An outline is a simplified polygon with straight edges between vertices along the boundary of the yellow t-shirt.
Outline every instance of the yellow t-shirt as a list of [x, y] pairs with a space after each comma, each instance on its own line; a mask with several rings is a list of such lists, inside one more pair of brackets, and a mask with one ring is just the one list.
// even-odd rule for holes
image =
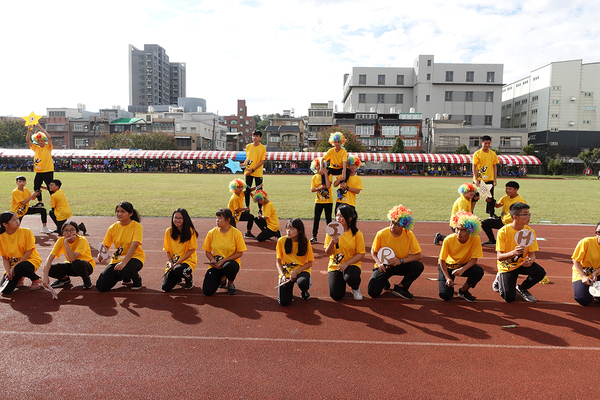
[[[350, 205], [356, 207], [356, 194], [348, 190], [343, 193], [342, 199], [338, 199], [336, 203], [341, 203]], [[363, 190], [362, 182], [362, 179], [358, 175], [354, 174], [354, 175], [348, 177], [346, 183], [349, 189], [350, 188]]]
[[257, 168], [255, 167], [258, 164], [262, 161], [266, 159], [266, 147], [260, 143], [258, 146], [254, 146], [254, 143], [251, 143], [246, 146], [246, 159], [249, 160], [246, 166], [246, 171], [249, 171], [249, 169], [257, 169], [250, 173], [245, 174], [256, 177], [263, 177], [263, 168], [264, 164]]
[[[91, 264], [92, 268], [96, 267], [95, 266], [95, 262], [91, 254], [91, 249], [89, 243], [85, 237], [78, 234], [76, 240], [72, 243], [68, 243], [69, 246], [74, 253], [79, 253], [79, 257], [77, 259], [81, 260], [86, 261]], [[66, 259], [66, 254], [65, 250], [64, 243], [65, 238], [61, 236], [57, 240], [51, 252], [51, 254], [57, 258], [59, 258], [61, 254], [65, 254]], [[67, 259], [66, 262], [70, 262]]]
[[16, 232], [9, 236], [6, 232], [0, 234], [0, 255], [8, 259], [12, 269], [16, 264], [27, 251], [32, 250], [31, 254], [27, 260], [34, 265], [36, 271], [40, 267], [42, 260], [36, 249], [35, 242], [35, 238], [32, 232], [28, 228], [19, 227]]
[[[208, 232], [203, 243], [202, 248], [205, 251], [211, 252], [218, 262], [221, 258], [226, 258], [236, 253], [246, 251], [247, 249], [241, 233], [237, 228], [231, 227], [227, 233], [223, 234], [217, 226]], [[241, 266], [240, 258], [234, 260]], [[214, 267], [209, 265], [209, 269]]]
[[[314, 261], [314, 257], [312, 247], [310, 242], [307, 243], [307, 250], [305, 255], [301, 257], [297, 255], [298, 249], [298, 242], [292, 242], [292, 250], [290, 254], [286, 254], [285, 249], [285, 242], [288, 236], [283, 236], [278, 239], [276, 247], [276, 257], [281, 260], [281, 262], [284, 272], [285, 277], [289, 277], [292, 271], [301, 267], [309, 262]], [[311, 268], [307, 268], [306, 272], [311, 273]]]
[[323, 156], [323, 161], [329, 161], [330, 168], [340, 169], [343, 168], [343, 162], [347, 163], [348, 155], [347, 151], [342, 147], [338, 153], [335, 148], [335, 146], [327, 151], [324, 157]]
[[507, 225], [513, 222], [513, 219], [510, 214], [509, 210], [511, 205], [518, 202], [527, 203], [520, 195], [518, 195], [511, 199], [507, 194], [500, 199], [499, 203], [503, 205], [501, 215], [501, 219], [504, 225]]
[[131, 246], [134, 241], [139, 242], [139, 245], [136, 249], [132, 257], [139, 260], [144, 264], [145, 258], [145, 254], [142, 249], [143, 237], [143, 227], [139, 222], [132, 220], [129, 224], [124, 226], [119, 221], [110, 226], [107, 231], [102, 243], [108, 248], [114, 244], [116, 249], [110, 261], [110, 264], [115, 264], [120, 262], [128, 252]]
[[245, 193], [243, 190], [238, 197], [234, 192], [229, 200], [228, 207], [231, 211], [234, 217], [236, 223], [239, 222], [239, 218], [242, 212], [243, 211], [236, 212], [235, 210], [240, 208], [244, 208], [245, 207], [244, 202], [245, 197]]
[[46, 146], [42, 147], [32, 143], [30, 147], [34, 152], [34, 172], [39, 173], [54, 171], [54, 165], [52, 159], [51, 153], [53, 148], [51, 141]]
[[451, 234], [443, 241], [442, 248], [440, 252], [439, 260], [445, 260], [448, 269], [454, 269], [458, 268], [470, 261], [471, 259], [483, 257], [481, 241], [479, 236], [470, 236], [466, 243], [461, 244], [455, 234]]
[[[315, 203], [320, 204], [333, 204], [332, 191], [331, 186], [327, 189], [325, 189], [315, 192], [316, 196]], [[311, 180], [311, 189], [322, 186], [321, 179], [322, 175], [318, 174], [314, 174]], [[329, 175], [330, 182], [333, 176]]]
[[163, 251], [168, 252], [172, 260], [175, 262], [179, 261], [188, 251], [193, 250], [195, 251], [184, 261], [193, 271], [197, 264], [197, 254], [196, 250], [198, 246], [197, 243], [197, 235], [191, 230], [191, 239], [185, 242], [180, 242], [180, 239], [174, 240], [171, 236], [171, 227], [168, 227], [165, 232], [163, 246]]
[[[336, 271], [338, 265], [347, 260], [349, 260], [357, 254], [365, 254], [365, 248], [364, 237], [361, 231], [357, 231], [356, 235], [353, 236], [350, 230], [343, 233], [340, 237], [338, 244], [340, 246], [334, 249], [334, 254], [331, 255], [328, 266], [328, 271]], [[326, 235], [324, 245], [325, 249], [331, 241], [331, 237], [327, 234]], [[362, 269], [362, 265], [361, 260], [352, 265], [355, 265]]]
[[497, 268], [500, 273], [509, 272], [518, 268], [522, 265], [523, 261], [531, 252], [535, 252], [539, 250], [535, 233], [535, 231], [527, 225], [520, 231], [515, 230], [511, 225], [506, 225], [498, 231], [496, 245], [496, 251], [500, 251], [506, 253], [512, 251], [517, 247], [517, 238], [520, 242], [526, 239], [533, 242], [525, 248], [525, 251], [521, 257], [516, 256], [511, 259], [504, 261], [497, 261]]
[[262, 213], [267, 222], [267, 228], [276, 233], [279, 229], [279, 222], [276, 209], [275, 208], [272, 201], [270, 201], [263, 205]]
[[59, 189], [51, 195], [51, 208], [53, 208], [57, 220], [60, 221], [66, 220], [68, 218], [72, 217], [72, 212], [69, 204], [66, 198], [66, 196], [63, 190]]
[[27, 212], [29, 207], [28, 203], [23, 205], [19, 202], [23, 201], [31, 196], [30, 192], [27, 188], [23, 188], [23, 191], [20, 191], [17, 186], [12, 192], [11, 211], [15, 213], [20, 218], [24, 216]]
[[473, 158], [473, 165], [477, 170], [478, 175], [479, 179], [485, 182], [489, 182], [494, 180], [494, 173], [493, 166], [499, 163], [496, 153], [491, 149], [486, 153], [481, 149], [480, 149], [474, 153]]
[[[376, 234], [372, 247], [376, 254], [382, 247], [388, 247], [393, 250], [396, 258], [401, 259], [408, 257], [409, 252], [414, 255], [421, 252], [421, 249], [416, 237], [412, 231], [404, 230], [402, 234], [398, 237], [393, 236], [389, 227], [381, 230]], [[377, 267], [375, 263], [375, 270]]]
[[450, 218], [450, 225], [452, 225], [452, 219], [457, 212], [462, 211], [471, 212], [471, 200], [466, 198], [462, 195], [460, 195], [460, 196], [454, 203], [452, 208], [452, 212]]
[[[580, 263], [585, 274], [590, 277], [595, 270], [600, 267], [600, 243], [599, 245], [596, 236], [592, 237], [588, 237], [580, 240], [572, 256], [572, 258]], [[573, 271], [572, 278], [573, 282], [581, 280], [582, 278], [573, 265], [572, 270]]]

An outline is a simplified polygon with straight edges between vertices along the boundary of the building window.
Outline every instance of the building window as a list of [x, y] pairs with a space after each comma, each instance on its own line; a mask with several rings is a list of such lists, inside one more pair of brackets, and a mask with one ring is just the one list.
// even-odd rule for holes
[[492, 124], [492, 117], [491, 115], [487, 115], [486, 114], [485, 119], [484, 125], [487, 126], [491, 126]]
[[527, 103], [529, 101], [527, 99], [523, 99], [521, 102], [523, 105]]
[[366, 94], [359, 94], [359, 97], [358, 102], [361, 103], [366, 103]]
[[502, 147], [521, 148], [522, 146], [521, 137], [500, 137], [500, 146]]
[[559, 114], [551, 114], [551, 117], [556, 118], [560, 117], [559, 116]]
[[396, 104], [403, 104], [403, 94], [396, 94]]
[[473, 100], [473, 93], [472, 91], [469, 91], [465, 92], [465, 101], [468, 102], [472, 102]]
[[534, 96], [530, 99], [533, 101], [537, 101], [538, 100], [538, 96]]
[[445, 91], [445, 101], [452, 101], [452, 91]]
[[521, 112], [521, 116], [523, 116], [527, 115], [527, 112], [525, 111], [523, 112]]
[[83, 147], [87, 147], [88, 145], [88, 139], [86, 138], [74, 138], [74, 143], [76, 148]]
[[391, 125], [383, 125], [382, 128], [382, 135], [385, 136], [398, 136], [400, 131], [400, 127], [396, 125], [397, 126]]
[[374, 135], [374, 126], [372, 125], [356, 125], [356, 134], [357, 136], [366, 137], [364, 136], [369, 137]]
[[466, 82], [474, 82], [474, 71], [466, 71]]
[[418, 133], [418, 127], [414, 126], [402, 126], [400, 129], [400, 134], [403, 136], [416, 136]]
[[532, 115], [533, 114], [535, 114], [539, 111], [536, 109], [535, 109], [531, 110]]
[[377, 103], [384, 103], [385, 101], [385, 95], [383, 94], [378, 94], [377, 97]]
[[555, 104], [560, 104], [560, 100], [553, 100], [552, 103]]
[[413, 148], [418, 146], [418, 144], [417, 140], [403, 140], [405, 148], [408, 147]]
[[233, 125], [237, 125], [238, 123], [238, 121], [236, 120], [230, 120], [230, 124]]
[[584, 107], [583, 110], [586, 111], [595, 111], [596, 109], [596, 107], [594, 106], [590, 106], [592, 107]]
[[430, 100], [430, 95], [426, 95], [426, 101], [429, 102]]
[[591, 121], [589, 120], [585, 120], [584, 119], [583, 124], [591, 124]]
[[429, 68], [432, 64], [432, 61], [431, 60], [427, 60], [427, 65]]
[[453, 71], [446, 71], [446, 82], [453, 82]]
[[561, 87], [559, 86], [556, 86], [552, 87], [552, 90], [561, 90]]
[[531, 80], [534, 81], [539, 80], [539, 76], [535, 77]]
[[493, 102], [494, 93], [492, 92], [486, 92], [486, 102]]
[[486, 82], [491, 83], [495, 82], [495, 72], [491, 71], [493, 72], [487, 72], [487, 75]]
[[533, 122], [529, 125], [532, 127], [536, 127], [537, 126], [537, 122]]
[[74, 124], [74, 131], [79, 132], [83, 132], [87, 131], [87, 127], [83, 124]]
[[589, 97], [593, 96], [593, 93], [591, 92], [584, 92], [584, 96]]
[[478, 136], [471, 136], [469, 139], [469, 147], [479, 147], [480, 145], [480, 137]]
[[516, 106], [520, 105], [522, 103], [519, 101], [517, 101], [513, 104]]
[[460, 137], [458, 136], [440, 136], [439, 141], [439, 145], [442, 146], [460, 146]]
[[426, 77], [426, 80], [429, 81], [431, 80], [431, 75], [429, 72]]
[[378, 75], [378, 85], [385, 85], [385, 75]]
[[364, 74], [360, 74], [359, 77], [359, 85], [366, 85], [366, 75]]
[[397, 85], [404, 85], [404, 75], [397, 75]]
[[465, 115], [465, 125], [470, 126], [472, 123], [472, 115]]
[[269, 142], [276, 143], [280, 142], [280, 137], [278, 136], [270, 136], [269, 138]]

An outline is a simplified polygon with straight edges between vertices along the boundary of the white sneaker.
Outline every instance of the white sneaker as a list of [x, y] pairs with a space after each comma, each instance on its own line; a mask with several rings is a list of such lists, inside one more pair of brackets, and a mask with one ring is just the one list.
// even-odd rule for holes
[[41, 228], [40, 232], [42, 233], [49, 234], [54, 232], [52, 231], [46, 226], [45, 226]]
[[360, 289], [355, 289], [357, 290], [352, 289], [352, 291], [351, 291], [354, 298], [354, 300], [355, 300], [359, 301], [363, 299], [363, 295], [360, 293]]

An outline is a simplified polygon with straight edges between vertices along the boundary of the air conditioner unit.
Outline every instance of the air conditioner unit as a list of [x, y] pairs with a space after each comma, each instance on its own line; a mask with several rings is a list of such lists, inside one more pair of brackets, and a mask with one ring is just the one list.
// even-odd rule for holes
[[573, 121], [569, 121], [569, 125], [572, 126], [576, 125], [575, 124], [575, 122]]
[[570, 96], [570, 101], [575, 101], [576, 99], [576, 97], [572, 96], [571, 98]]
[[509, 120], [511, 119], [511, 116], [506, 116], [506, 119]]

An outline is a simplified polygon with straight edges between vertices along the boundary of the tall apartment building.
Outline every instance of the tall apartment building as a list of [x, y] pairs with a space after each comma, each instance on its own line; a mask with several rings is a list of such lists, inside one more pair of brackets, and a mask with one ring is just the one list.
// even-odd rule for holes
[[534, 70], [527, 76], [503, 87], [502, 96], [501, 124], [503, 128], [525, 128], [528, 132], [528, 142], [537, 146], [550, 146], [560, 148], [562, 156], [576, 156], [585, 148], [600, 147], [600, 128], [596, 110], [599, 105], [594, 99], [600, 94], [600, 63], [583, 64], [581, 59], [572, 61], [554, 62]]
[[132, 45], [129, 45], [129, 75], [130, 79], [129, 88], [129, 106], [145, 106], [177, 104], [177, 97], [185, 97], [186, 93], [186, 68], [185, 63], [170, 63], [169, 58], [164, 48], [158, 45], [152, 44], [145, 44], [143, 50], [138, 49]]
[[237, 115], [224, 116], [225, 124], [228, 128], [228, 132], [235, 133], [241, 133], [243, 143], [247, 144], [252, 142], [252, 134], [255, 130], [255, 122], [253, 116], [248, 116], [246, 102], [245, 100], [237, 100]]
[[381, 114], [412, 113], [421, 113], [424, 120], [434, 119], [437, 115], [447, 115], [448, 120], [464, 121], [465, 126], [500, 128], [502, 79], [503, 75], [503, 64], [434, 63], [434, 55], [419, 55], [414, 61], [412, 67], [397, 68], [369, 67], [354, 67], [351, 73], [344, 76], [343, 99], [344, 112], [349, 113], [369, 112]]

